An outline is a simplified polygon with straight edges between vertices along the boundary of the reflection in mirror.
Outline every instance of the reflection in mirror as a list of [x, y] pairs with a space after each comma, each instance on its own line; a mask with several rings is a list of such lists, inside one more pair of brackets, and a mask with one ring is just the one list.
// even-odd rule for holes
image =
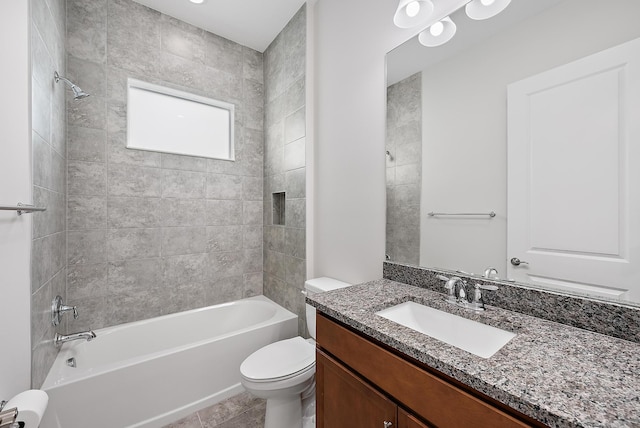
[[[567, 293], [640, 304], [640, 279], [640, 209], [638, 175], [631, 166], [638, 162], [639, 131], [624, 117], [640, 104], [638, 58], [640, 31], [636, 17], [640, 15], [640, 2], [633, 0], [514, 0], [504, 12], [488, 21], [473, 23], [460, 10], [452, 16], [459, 28], [455, 38], [439, 48], [425, 48], [414, 37], [387, 55], [387, 254], [392, 261], [441, 269], [460, 270], [481, 276], [489, 266], [498, 270], [498, 277]], [[429, 212], [459, 214], [496, 212], [496, 216], [480, 215], [463, 216], [447, 215], [428, 216]], [[513, 175], [516, 171], [526, 171], [516, 187]], [[520, 151], [531, 156], [518, 158]]]

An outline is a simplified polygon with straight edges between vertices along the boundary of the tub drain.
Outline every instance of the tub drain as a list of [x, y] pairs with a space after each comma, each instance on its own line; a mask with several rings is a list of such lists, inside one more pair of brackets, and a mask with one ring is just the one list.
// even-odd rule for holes
[[66, 364], [70, 367], [76, 368], [76, 361], [74, 357], [73, 357], [66, 360]]

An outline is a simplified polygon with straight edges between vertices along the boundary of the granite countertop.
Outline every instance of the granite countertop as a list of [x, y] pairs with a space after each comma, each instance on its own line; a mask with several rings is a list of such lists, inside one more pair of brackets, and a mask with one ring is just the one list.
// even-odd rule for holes
[[[320, 311], [389, 346], [551, 427], [640, 427], [640, 344], [490, 306], [480, 314], [445, 302], [443, 294], [383, 279], [338, 290], [308, 296], [306, 300]], [[375, 312], [406, 301], [413, 301], [516, 333], [516, 337], [490, 358], [484, 359], [378, 316]]]

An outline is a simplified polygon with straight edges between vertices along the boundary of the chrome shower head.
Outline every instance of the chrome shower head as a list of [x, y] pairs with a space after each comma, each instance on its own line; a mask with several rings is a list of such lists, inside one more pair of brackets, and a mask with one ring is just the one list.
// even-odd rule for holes
[[91, 95], [85, 92], [79, 87], [69, 80], [63, 77], [59, 76], [58, 71], [54, 72], [54, 77], [56, 84], [60, 81], [62, 81], [69, 85], [74, 95], [74, 100], [79, 100], [87, 97]]

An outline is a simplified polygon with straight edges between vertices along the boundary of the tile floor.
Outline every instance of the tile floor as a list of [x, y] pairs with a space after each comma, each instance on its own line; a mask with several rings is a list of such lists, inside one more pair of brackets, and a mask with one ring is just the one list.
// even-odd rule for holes
[[164, 427], [166, 428], [263, 428], [265, 415], [266, 401], [252, 396], [247, 391], [226, 400], [192, 414], [178, 421]]

